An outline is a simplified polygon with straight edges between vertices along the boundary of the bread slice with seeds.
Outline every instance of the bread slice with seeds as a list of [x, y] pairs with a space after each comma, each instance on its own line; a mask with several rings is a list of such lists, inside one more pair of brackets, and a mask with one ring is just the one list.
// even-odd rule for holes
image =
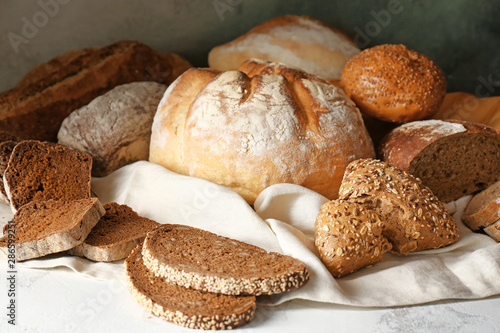
[[[15, 251], [17, 261], [22, 261], [43, 256], [49, 254], [65, 251], [82, 243], [89, 233], [105, 212], [103, 207], [97, 198], [90, 198], [71, 201], [58, 201], [54, 200], [42, 201], [32, 201], [20, 208], [14, 215], [12, 220], [15, 227]], [[7, 253], [12, 244], [12, 240], [8, 234], [0, 238], [0, 250]]]
[[376, 213], [365, 209], [362, 205], [352, 202], [344, 200], [334, 200], [323, 204], [315, 222], [315, 244], [321, 259], [324, 264], [333, 276], [337, 278], [353, 272], [372, 264], [382, 261], [382, 257], [384, 253], [390, 250], [392, 246], [389, 242], [382, 234], [385, 226]]
[[309, 275], [304, 263], [292, 257], [273, 252], [268, 252], [261, 248], [243, 242], [220, 236], [204, 230], [182, 225], [163, 225], [149, 232], [144, 242], [142, 253], [146, 266], [157, 275], [163, 277], [165, 281], [189, 288], [228, 295], [267, 295], [281, 293], [298, 288], [308, 281]]
[[256, 309], [255, 296], [229, 296], [190, 289], [166, 282], [163, 278], [155, 276], [144, 264], [141, 252], [141, 244], [129, 256], [125, 261], [127, 281], [129, 289], [136, 301], [154, 315], [177, 325], [195, 329], [233, 329], [244, 325], [252, 320]]
[[140, 216], [130, 207], [126, 205], [121, 205], [115, 202], [111, 202], [104, 205], [105, 214], [91, 231], [83, 243], [69, 250], [67, 254], [85, 257], [94, 261], [102, 261], [107, 262], [119, 260], [126, 258], [136, 246], [142, 243], [147, 233], [159, 225], [159, 223], [144, 217]]
[[92, 159], [86, 154], [55, 143], [45, 143], [35, 140], [26, 140], [18, 143], [14, 148], [11, 154], [8, 165], [4, 173], [4, 185], [13, 214], [22, 206], [32, 201], [57, 200], [65, 201], [90, 198], [92, 192], [90, 187]]
[[462, 215], [463, 222], [473, 230], [478, 230], [483, 227], [486, 227], [494, 223], [500, 219], [500, 181], [498, 181], [476, 195], [469, 201]]
[[339, 191], [339, 198], [351, 201], [360, 204], [366, 209], [376, 212], [385, 225], [383, 234], [392, 244], [392, 251], [401, 254], [408, 254], [409, 252], [442, 247], [455, 243], [459, 238], [458, 230], [454, 221], [443, 205], [431, 191], [417, 179], [408, 173], [380, 160], [372, 159], [362, 159], [351, 162], [347, 167]]

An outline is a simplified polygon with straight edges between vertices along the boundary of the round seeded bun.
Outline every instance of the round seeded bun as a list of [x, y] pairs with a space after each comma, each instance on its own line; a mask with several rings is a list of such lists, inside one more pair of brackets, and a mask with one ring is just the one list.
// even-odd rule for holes
[[344, 171], [348, 163], [359, 158], [374, 157], [374, 148], [359, 111], [351, 100], [336, 86], [320, 78], [279, 64], [256, 60], [249, 60], [240, 66], [240, 70], [221, 72], [210, 69], [189, 69], [168, 88], [159, 105], [153, 123], [149, 160], [178, 173], [205, 179], [232, 189], [252, 204], [260, 192], [272, 184], [283, 183], [299, 184], [332, 199], [336, 198]]
[[444, 99], [446, 92], [446, 81], [442, 70], [427, 57], [402, 45], [385, 44], [366, 49], [348, 61], [341, 74], [341, 85], [349, 97], [355, 102], [362, 112], [382, 120], [392, 122], [406, 122], [430, 118], [438, 111]]

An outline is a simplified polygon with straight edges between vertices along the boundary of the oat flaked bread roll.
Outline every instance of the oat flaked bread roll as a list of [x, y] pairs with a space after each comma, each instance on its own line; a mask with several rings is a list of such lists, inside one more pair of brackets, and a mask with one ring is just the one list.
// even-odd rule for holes
[[9, 200], [4, 186], [3, 177], [5, 171], [8, 165], [9, 160], [12, 152], [14, 148], [18, 142], [14, 141], [2, 141], [0, 144], [0, 202], [3, 202], [9, 204]]
[[92, 159], [86, 154], [55, 143], [45, 143], [35, 140], [26, 140], [18, 143], [13, 150], [3, 177], [4, 185], [11, 208], [14, 213], [23, 205], [35, 200], [40, 201], [52, 199], [66, 201], [86, 198], [90, 198], [91, 194], [90, 184]]
[[484, 228], [485, 233], [487, 234], [497, 242], [500, 242], [500, 220], [498, 220], [498, 221]]
[[380, 158], [420, 179], [443, 202], [450, 202], [483, 189], [500, 179], [500, 133], [492, 128], [485, 125], [455, 120], [424, 120], [404, 124], [394, 129], [384, 138], [380, 148]]
[[125, 165], [141, 160], [147, 160], [149, 156], [149, 149], [151, 133], [151, 127], [157, 107], [167, 87], [165, 85], [154, 82], [134, 82], [118, 86], [93, 100], [88, 104], [73, 112], [63, 121], [58, 133], [58, 142], [67, 146], [89, 154], [93, 159], [92, 175], [98, 177], [105, 176]]
[[177, 173], [202, 178], [232, 189], [242, 196], [249, 204], [253, 204], [257, 196], [270, 185], [280, 183], [289, 183], [301, 185], [332, 199], [336, 198], [345, 167], [351, 160], [375, 156], [374, 148], [359, 111], [339, 88], [307, 73], [278, 64], [250, 60], [241, 66], [241, 71], [218, 72], [210, 69], [190, 69], [180, 76], [167, 90], [158, 107], [153, 123], [149, 160]]
[[197, 329], [230, 329], [243, 326], [253, 319], [256, 306], [255, 301], [255, 296], [231, 296], [194, 290], [166, 282], [163, 278], [155, 276], [144, 264], [141, 252], [142, 247], [138, 246], [125, 261], [127, 281], [129, 289], [137, 302], [154, 315], [177, 325]]
[[374, 159], [362, 159], [350, 163], [347, 168], [339, 192], [339, 198], [355, 202], [362, 205], [365, 209], [375, 211], [386, 226], [382, 234], [392, 243], [392, 252], [404, 254], [414, 251], [443, 247], [456, 242], [459, 238], [458, 230], [453, 219], [443, 205], [431, 191], [417, 179], [411, 175], [385, 162]]
[[293, 290], [308, 282], [309, 274], [304, 263], [289, 256], [267, 251], [258, 247], [235, 240], [217, 235], [201, 229], [180, 225], [162, 225], [149, 232], [143, 244], [142, 253], [146, 267], [157, 275], [163, 277], [165, 281], [189, 288], [228, 295], [269, 295]]
[[253, 58], [283, 63], [288, 66], [302, 70], [329, 80], [339, 80], [342, 69], [348, 60], [360, 51], [352, 39], [344, 33], [332, 27], [321, 21], [308, 16], [285, 15], [267, 21], [255, 27], [243, 35], [232, 41], [214, 48], [209, 52], [208, 61], [210, 67], [221, 71], [234, 70], [242, 63], [247, 60]]
[[104, 204], [105, 213], [91, 231], [83, 243], [67, 251], [70, 255], [82, 256], [94, 261], [102, 261], [107, 262], [120, 260], [126, 258], [136, 246], [142, 243], [147, 233], [154, 228], [160, 223], [138, 215], [133, 209], [126, 205], [121, 205], [114, 202]]
[[353, 202], [338, 199], [325, 203], [321, 208], [315, 223], [315, 245], [322, 261], [333, 276], [338, 278], [372, 264], [382, 261], [383, 254], [392, 248], [391, 243], [382, 235], [385, 225], [375, 212], [365, 209], [363, 205]]
[[498, 181], [484, 190], [473, 196], [466, 207], [461, 217], [464, 223], [473, 230], [477, 230], [483, 227], [486, 227], [494, 223], [498, 220], [500, 220], [500, 181]]
[[62, 121], [73, 111], [87, 104], [96, 97], [101, 95], [118, 85], [138, 81], [156, 81], [163, 84], [169, 84], [174, 80], [191, 65], [176, 54], [162, 53], [154, 50], [148, 46], [135, 41], [120, 41], [107, 46], [94, 47], [70, 51], [60, 55], [43, 64], [39, 65], [28, 72], [25, 76], [13, 89], [0, 93], [0, 130], [4, 130], [18, 136], [22, 139], [37, 139], [43, 141], [57, 141], [57, 134]]
[[[14, 215], [13, 219], [15, 230], [15, 243], [16, 249], [15, 256], [17, 261], [22, 261], [43, 256], [48, 254], [62, 252], [76, 246], [84, 241], [90, 231], [104, 214], [104, 209], [97, 198], [91, 198], [68, 201], [58, 201], [54, 200], [42, 201], [32, 201], [21, 207]], [[9, 235], [7, 234], [0, 239], [0, 250], [8, 253], [9, 241]]]

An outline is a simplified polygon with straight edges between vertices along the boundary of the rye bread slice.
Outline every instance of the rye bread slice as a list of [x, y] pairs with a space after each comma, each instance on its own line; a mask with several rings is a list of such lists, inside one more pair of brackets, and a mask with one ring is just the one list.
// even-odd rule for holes
[[4, 186], [14, 214], [20, 207], [32, 201], [42, 201], [51, 199], [64, 201], [90, 198], [92, 192], [90, 187], [92, 160], [89, 155], [69, 148], [63, 145], [54, 143], [45, 143], [35, 140], [26, 140], [19, 143], [15, 146], [11, 154], [8, 165], [4, 173]]
[[308, 281], [309, 274], [304, 263], [292, 257], [272, 252], [268, 252], [261, 248], [243, 242], [220, 236], [204, 230], [182, 225], [162, 225], [148, 233], [144, 242], [142, 252], [144, 260], [146, 266], [157, 275], [163, 277], [167, 282], [194, 289], [230, 295], [267, 295], [285, 292], [298, 288]]
[[486, 227], [494, 223], [500, 219], [500, 181], [498, 181], [491, 185], [486, 189], [475, 195], [468, 204], [462, 215], [463, 222], [473, 230], [477, 230], [483, 227]]
[[33, 201], [21, 207], [12, 219], [14, 230], [10, 231], [0, 239], [0, 250], [7, 253], [14, 237], [15, 241], [15, 255], [16, 261], [22, 261], [43, 256], [49, 254], [65, 251], [83, 242], [91, 230], [105, 212], [99, 200], [94, 198], [69, 201], [58, 201], [54, 200], [42, 201]]
[[126, 258], [136, 246], [142, 243], [147, 233], [151, 230], [159, 225], [159, 223], [144, 217], [140, 216], [129, 206], [112, 202], [104, 204], [105, 214], [91, 231], [83, 243], [69, 250], [67, 254], [85, 257], [94, 261], [102, 261], [107, 262], [119, 260]]
[[166, 282], [160, 277], [155, 276], [144, 264], [141, 252], [141, 244], [125, 260], [127, 283], [130, 291], [138, 303], [154, 315], [177, 325], [198, 329], [229, 329], [239, 327], [244, 325], [253, 319], [256, 306], [255, 301], [255, 296], [231, 296], [194, 290]]

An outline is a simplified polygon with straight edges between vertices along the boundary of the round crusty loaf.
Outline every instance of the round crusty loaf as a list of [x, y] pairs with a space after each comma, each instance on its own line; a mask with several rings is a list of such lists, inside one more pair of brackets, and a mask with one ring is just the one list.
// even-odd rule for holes
[[348, 164], [339, 192], [339, 198], [352, 201], [362, 205], [366, 209], [374, 211], [379, 215], [385, 226], [383, 234], [392, 244], [392, 252], [404, 254], [414, 251], [443, 247], [458, 241], [459, 237], [458, 230], [453, 219], [443, 205], [431, 191], [417, 179], [411, 175], [385, 162], [373, 159], [361, 159]]
[[464, 211], [461, 217], [464, 223], [473, 230], [477, 230], [483, 227], [486, 227], [500, 220], [500, 181], [498, 181], [487, 188], [474, 196], [469, 202]]
[[485, 125], [455, 120], [424, 120], [407, 123], [390, 131], [382, 141], [380, 148], [380, 158], [420, 179], [442, 202], [450, 202], [483, 189], [500, 179], [500, 133]]
[[382, 234], [385, 227], [383, 223], [375, 212], [367, 210], [361, 205], [357, 203], [338, 199], [325, 203], [321, 208], [315, 223], [315, 245], [322, 261], [333, 276], [337, 278], [353, 272], [359, 269], [381, 261], [384, 253], [390, 250], [392, 246], [389, 242]]
[[261, 248], [232, 239], [216, 235], [204, 230], [182, 225], [162, 225], [148, 233], [143, 244], [142, 253], [146, 267], [157, 275], [163, 277], [165, 281], [189, 288], [228, 295], [270, 295], [289, 291], [299, 288], [309, 280], [309, 274], [304, 263], [292, 257], [273, 252], [268, 252]]
[[139, 160], [147, 160], [149, 156], [149, 149], [151, 133], [151, 127], [156, 109], [167, 87], [155, 82], [134, 82], [115, 87], [107, 93], [96, 98], [87, 105], [73, 112], [63, 121], [58, 133], [58, 142], [67, 146], [89, 154], [92, 158], [92, 175], [99, 177], [105, 176], [123, 166]]
[[349, 59], [360, 51], [352, 39], [342, 32], [316, 19], [306, 16], [286, 15], [269, 20], [259, 25], [233, 41], [213, 48], [209, 53], [208, 62], [210, 67], [222, 71], [235, 70], [246, 60], [254, 58], [282, 63], [288, 66], [302, 70], [329, 80], [338, 80], [343, 67]]
[[165, 282], [162, 278], [154, 275], [144, 264], [141, 252], [142, 247], [138, 246], [125, 261], [127, 282], [130, 291], [138, 303], [155, 315], [174, 324], [195, 329], [230, 329], [242, 326], [249, 322], [253, 319], [256, 306], [255, 301], [255, 296], [229, 296], [220, 294], [204, 292], [179, 286]]
[[385, 121], [396, 122], [405, 122], [430, 118], [438, 111], [446, 93], [446, 81], [442, 70], [425, 56], [415, 51], [407, 49], [405, 45], [397, 45], [385, 44], [366, 49], [349, 60], [341, 73], [341, 85], [347, 94], [364, 113]]
[[[336, 198], [345, 167], [351, 161], [359, 158], [374, 157], [373, 145], [365, 127], [359, 111], [340, 89], [314, 76], [277, 64], [254, 61], [241, 65], [241, 71], [229, 71], [220, 73], [209, 69], [190, 69], [180, 76], [167, 90], [158, 108], [153, 124], [150, 152], [150, 161], [162, 165], [175, 172], [205, 179], [233, 189], [252, 205], [260, 192], [272, 184], [283, 183], [299, 184], [332, 199]], [[264, 73], [256, 75], [249, 77], [254, 73]]]

